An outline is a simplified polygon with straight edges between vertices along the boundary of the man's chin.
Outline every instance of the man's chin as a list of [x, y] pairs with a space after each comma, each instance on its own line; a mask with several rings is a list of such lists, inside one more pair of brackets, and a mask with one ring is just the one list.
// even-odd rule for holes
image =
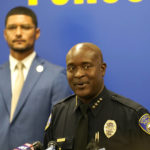
[[31, 48], [13, 48], [12, 50], [18, 53], [24, 53], [31, 50]]
[[88, 93], [88, 92], [80, 90], [81, 91], [77, 90], [75, 91], [76, 95], [77, 95], [82, 98], [87, 98], [89, 94]]

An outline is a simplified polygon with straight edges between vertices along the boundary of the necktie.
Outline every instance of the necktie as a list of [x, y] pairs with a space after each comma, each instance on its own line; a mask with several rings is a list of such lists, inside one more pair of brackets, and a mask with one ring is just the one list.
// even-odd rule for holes
[[79, 123], [76, 131], [75, 140], [75, 150], [85, 150], [87, 145], [88, 135], [88, 115], [87, 113], [88, 105], [84, 104], [81, 104], [80, 107], [81, 113], [82, 115], [79, 121]]
[[12, 97], [11, 106], [10, 121], [11, 122], [16, 108], [19, 98], [23, 85], [24, 81], [23, 70], [24, 65], [20, 62], [18, 62], [18, 65], [17, 63], [16, 68], [18, 72], [15, 83], [14, 89], [12, 91]]

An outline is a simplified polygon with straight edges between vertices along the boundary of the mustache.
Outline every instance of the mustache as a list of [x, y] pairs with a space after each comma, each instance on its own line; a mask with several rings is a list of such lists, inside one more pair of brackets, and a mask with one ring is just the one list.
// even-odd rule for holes
[[89, 84], [89, 82], [87, 81], [73, 81], [73, 83], [72, 81], [73, 85], [80, 85], [85, 84]]
[[19, 42], [19, 41], [23, 42], [27, 41], [23, 39], [16, 39], [12, 40], [13, 44], [15, 42]]

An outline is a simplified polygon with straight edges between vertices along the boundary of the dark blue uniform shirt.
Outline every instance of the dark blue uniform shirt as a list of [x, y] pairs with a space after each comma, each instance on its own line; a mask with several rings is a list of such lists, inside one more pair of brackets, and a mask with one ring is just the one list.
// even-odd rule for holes
[[[88, 143], [91, 143], [97, 141], [99, 149], [106, 150], [150, 150], [150, 125], [148, 125], [150, 119], [149, 112], [145, 108], [131, 100], [114, 93], [105, 88], [100, 95], [91, 101], [89, 105], [88, 116]], [[75, 144], [76, 144], [76, 140], [75, 136], [76, 130], [81, 114], [79, 107], [81, 103], [78, 97], [77, 100], [75, 95], [73, 95], [60, 102], [53, 107], [52, 115], [48, 121], [48, 125], [45, 132], [44, 144], [46, 148], [49, 141], [56, 141], [63, 150], [74, 150]], [[140, 120], [143, 119], [141, 124]]]

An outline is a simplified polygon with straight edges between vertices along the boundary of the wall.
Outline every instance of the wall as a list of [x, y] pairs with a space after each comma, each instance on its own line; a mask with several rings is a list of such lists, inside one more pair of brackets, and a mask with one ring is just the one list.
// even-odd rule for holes
[[143, 105], [150, 110], [150, 90], [149, 86], [150, 82], [150, 10], [150, 0], [6, 0], [0, 3], [0, 48], [1, 46], [0, 64], [4, 63], [8, 59], [9, 49], [3, 37], [4, 21], [5, 16], [10, 8], [20, 5], [27, 6], [33, 9], [37, 14], [39, 22], [39, 26], [41, 29], [41, 37], [37, 42], [35, 48], [39, 55], [47, 59], [53, 63], [64, 66], [65, 68], [65, 55], [70, 48], [77, 43], [82, 42], [92, 42], [100, 47], [104, 55], [104, 59], [107, 64], [107, 70], [105, 78], [105, 83], [107, 88], [122, 95], [132, 99]]

